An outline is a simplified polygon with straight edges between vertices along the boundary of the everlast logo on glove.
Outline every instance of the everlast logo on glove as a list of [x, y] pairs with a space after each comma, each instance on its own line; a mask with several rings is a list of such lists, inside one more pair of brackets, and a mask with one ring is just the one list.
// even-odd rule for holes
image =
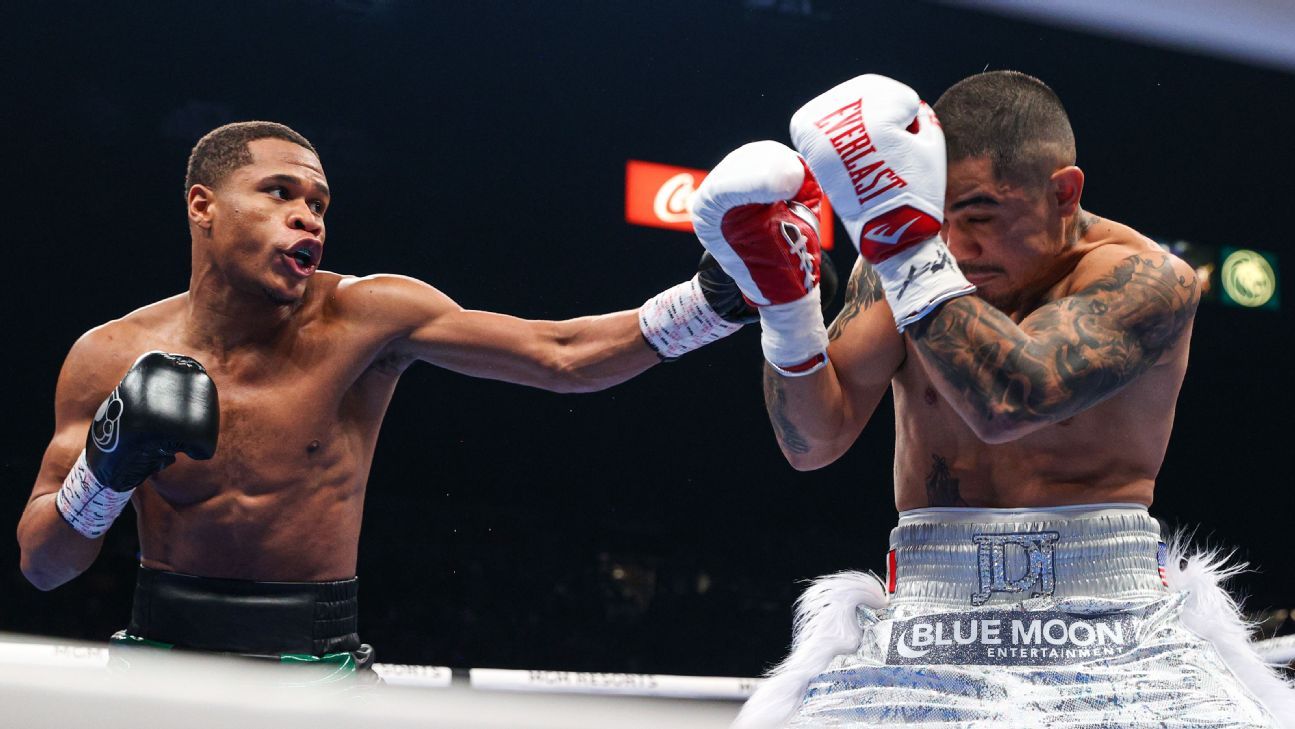
[[[848, 172], [856, 194], [861, 205], [894, 188], [906, 186], [907, 182], [887, 166], [884, 159], [868, 159], [869, 155], [874, 155], [878, 152], [871, 140], [862, 118], [862, 99], [834, 111], [815, 122], [815, 126], [824, 131]], [[884, 186], [877, 188], [884, 182]]]
[[793, 115], [789, 127], [793, 143], [839, 213], [846, 230], [862, 256], [875, 267], [899, 333], [947, 300], [976, 291], [956, 267], [939, 237], [944, 207], [947, 165], [943, 133], [934, 114], [913, 89], [886, 77], [866, 74], [840, 84], [806, 103]]

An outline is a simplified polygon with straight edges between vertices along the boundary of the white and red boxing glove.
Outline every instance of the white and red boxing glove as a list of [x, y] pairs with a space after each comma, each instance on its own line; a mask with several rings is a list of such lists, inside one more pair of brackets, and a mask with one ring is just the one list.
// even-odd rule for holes
[[784, 145], [770, 140], [746, 144], [726, 156], [705, 178], [692, 201], [692, 223], [702, 244], [736, 282], [744, 297], [759, 310], [762, 327], [762, 346], [766, 359], [784, 375], [807, 375], [826, 365], [827, 335], [821, 311], [819, 286], [821, 254], [818, 229], [818, 215], [822, 192], [800, 156]]
[[948, 299], [974, 292], [939, 235], [943, 218], [947, 163], [943, 134], [934, 113], [911, 88], [891, 78], [869, 74], [846, 81], [810, 101], [793, 115], [790, 125], [791, 138], [822, 187], [859, 252], [877, 271], [900, 332]]

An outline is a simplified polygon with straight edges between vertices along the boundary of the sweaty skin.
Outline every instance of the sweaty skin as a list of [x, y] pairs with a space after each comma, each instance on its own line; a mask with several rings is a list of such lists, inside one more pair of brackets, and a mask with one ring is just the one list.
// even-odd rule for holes
[[994, 178], [985, 159], [950, 164], [945, 237], [964, 272], [979, 288], [977, 294], [951, 300], [900, 335], [896, 331], [876, 273], [860, 258], [847, 285], [845, 306], [829, 331], [831, 366], [806, 378], [783, 378], [765, 368], [766, 402], [775, 433], [788, 460], [800, 470], [820, 467], [838, 458], [855, 441], [888, 387], [893, 389], [896, 421], [895, 496], [899, 510], [931, 506], [1024, 507], [1109, 502], [1150, 503], [1171, 432], [1175, 403], [1186, 370], [1192, 319], [1200, 295], [1193, 269], [1129, 227], [1090, 214], [1077, 207], [1083, 173], [1057, 173], [1061, 192], [1040, 200]]
[[339, 580], [354, 577], [364, 495], [380, 425], [401, 372], [419, 359], [465, 374], [566, 392], [595, 390], [626, 380], [660, 361], [642, 340], [634, 310], [559, 322], [526, 320], [462, 308], [428, 284], [396, 275], [346, 276], [296, 266], [285, 252], [302, 245], [323, 247], [327, 186], [317, 157], [302, 147], [275, 138], [250, 142], [254, 162], [236, 170], [214, 190], [195, 185], [188, 198], [194, 263], [189, 290], [86, 332], [71, 349], [60, 374], [56, 395], [56, 427], [18, 530], [24, 574], [38, 587], [48, 590], [76, 576], [93, 562], [103, 541], [76, 534], [54, 509], [54, 496], [82, 448], [95, 410], [141, 352], [154, 349], [190, 355], [203, 364], [219, 391], [221, 429], [215, 458], [200, 462], [182, 458], [141, 485], [133, 494], [144, 566], [206, 577], [285, 581]]

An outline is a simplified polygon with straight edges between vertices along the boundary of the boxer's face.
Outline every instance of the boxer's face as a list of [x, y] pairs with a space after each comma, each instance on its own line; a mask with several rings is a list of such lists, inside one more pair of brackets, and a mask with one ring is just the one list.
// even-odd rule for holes
[[210, 245], [213, 258], [232, 286], [250, 292], [259, 292], [277, 303], [291, 303], [300, 299], [305, 292], [308, 279], [317, 270], [322, 254], [325, 235], [324, 214], [329, 202], [329, 193], [322, 167], [317, 157], [307, 149], [286, 140], [267, 138], [247, 143], [254, 161], [231, 172], [214, 192]]
[[945, 221], [942, 234], [967, 279], [977, 286], [979, 296], [998, 308], [1008, 311], [1021, 301], [1022, 296], [1050, 278], [1063, 248], [1064, 221], [1060, 220], [1044, 185], [1032, 186], [1009, 183], [996, 176], [988, 158], [971, 158], [949, 163], [945, 207]]

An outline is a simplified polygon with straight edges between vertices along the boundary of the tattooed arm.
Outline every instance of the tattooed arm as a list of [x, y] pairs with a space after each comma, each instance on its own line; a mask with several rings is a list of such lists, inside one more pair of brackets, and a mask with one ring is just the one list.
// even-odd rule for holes
[[926, 317], [908, 330], [919, 357], [944, 397], [985, 442], [1005, 442], [1074, 415], [1110, 397], [1151, 367], [1187, 333], [1200, 297], [1195, 273], [1185, 262], [1155, 251], [1125, 257], [1111, 270], [1075, 294], [1043, 305], [1019, 324], [977, 297], [967, 296], [949, 301], [934, 315]]
[[904, 358], [904, 343], [895, 329], [893, 318], [882, 294], [880, 281], [871, 267], [859, 258], [847, 284], [844, 307], [829, 329], [828, 366], [811, 375], [803, 377], [785, 377], [766, 365], [764, 376], [764, 396], [771, 423], [781, 449], [791, 465], [799, 470], [812, 470], [831, 463], [849, 448], [871, 416]]

